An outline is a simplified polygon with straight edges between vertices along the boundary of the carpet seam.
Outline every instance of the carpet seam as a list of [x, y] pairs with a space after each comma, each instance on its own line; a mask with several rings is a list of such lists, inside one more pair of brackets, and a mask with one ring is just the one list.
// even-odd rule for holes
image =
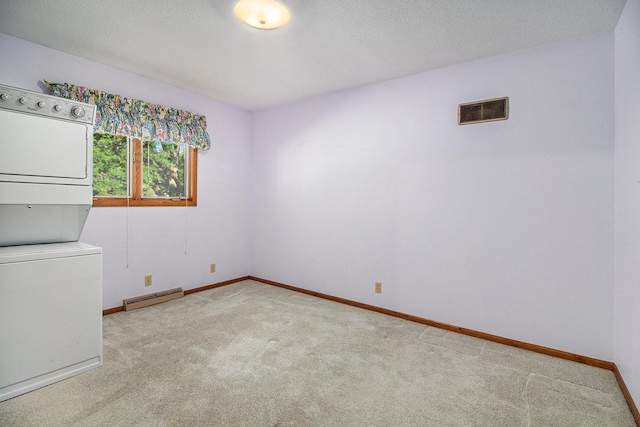
[[530, 372], [527, 378], [527, 381], [524, 388], [524, 398], [526, 407], [527, 415], [527, 427], [531, 427], [531, 416], [530, 409], [529, 400], [527, 392], [530, 380], [534, 374], [534, 373]]

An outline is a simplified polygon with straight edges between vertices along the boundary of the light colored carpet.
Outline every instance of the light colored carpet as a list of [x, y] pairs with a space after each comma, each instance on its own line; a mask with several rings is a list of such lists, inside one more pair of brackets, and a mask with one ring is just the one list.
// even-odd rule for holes
[[147, 308], [104, 317], [104, 367], [0, 403], [0, 426], [407, 426], [635, 426], [629, 410], [612, 372], [465, 336], [255, 282], [245, 281]]

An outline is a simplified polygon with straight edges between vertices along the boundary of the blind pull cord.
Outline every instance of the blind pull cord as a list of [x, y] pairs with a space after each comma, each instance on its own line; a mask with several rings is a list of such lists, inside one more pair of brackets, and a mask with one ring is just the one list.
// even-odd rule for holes
[[187, 255], [187, 213], [188, 201], [188, 197], [184, 197], [185, 202], [184, 217], [184, 245], [185, 255]]

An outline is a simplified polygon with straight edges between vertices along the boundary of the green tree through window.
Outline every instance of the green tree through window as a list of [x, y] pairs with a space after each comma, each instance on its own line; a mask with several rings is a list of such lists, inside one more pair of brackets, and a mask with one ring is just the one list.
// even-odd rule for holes
[[94, 134], [93, 159], [93, 196], [121, 196], [126, 197], [128, 194], [128, 155], [129, 145], [127, 137], [123, 136], [116, 136], [104, 134]]
[[145, 141], [143, 144], [143, 159], [142, 164], [143, 186], [143, 197], [182, 197], [185, 195], [184, 164], [184, 158], [185, 154], [184, 145], [176, 145]]

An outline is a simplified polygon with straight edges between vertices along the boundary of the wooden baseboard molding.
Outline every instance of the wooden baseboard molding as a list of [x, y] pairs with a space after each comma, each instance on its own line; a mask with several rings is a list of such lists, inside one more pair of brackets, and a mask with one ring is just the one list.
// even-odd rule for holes
[[125, 311], [124, 306], [125, 305], [103, 310], [103, 316], [104, 316], [112, 314], [123, 311]]
[[634, 418], [636, 425], [640, 427], [640, 413], [627, 387], [617, 366], [614, 363], [614, 367], [613, 371], [619, 385], [623, 394], [624, 395], [630, 410]]
[[233, 279], [208, 285], [201, 287], [196, 288], [183, 291], [186, 295], [199, 292], [220, 287], [239, 282], [246, 280], [250, 280], [250, 276], [245, 276]]
[[[219, 287], [246, 280], [250, 279], [250, 275], [238, 278], [229, 280], [196, 288], [183, 291], [185, 296], [186, 295], [211, 289]], [[118, 312], [125, 311], [124, 305], [120, 306], [103, 310], [103, 316], [113, 314]]]
[[291, 290], [349, 305], [381, 313], [423, 324], [470, 336], [527, 350], [593, 366], [613, 371], [614, 367], [614, 363], [602, 360], [579, 355], [572, 353], [494, 335], [461, 327], [435, 321], [358, 302], [296, 287], [251, 276], [250, 279], [256, 281]]

